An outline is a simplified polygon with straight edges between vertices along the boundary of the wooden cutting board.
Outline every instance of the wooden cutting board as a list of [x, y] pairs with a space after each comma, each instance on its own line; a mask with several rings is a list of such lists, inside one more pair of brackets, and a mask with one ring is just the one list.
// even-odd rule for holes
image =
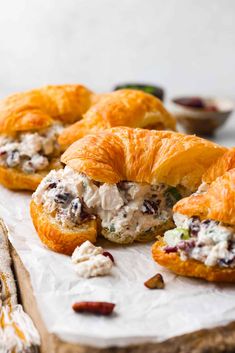
[[193, 333], [180, 336], [170, 339], [162, 343], [150, 344], [143, 344], [136, 346], [130, 346], [122, 348], [116, 347], [112, 347], [103, 349], [85, 346], [81, 346], [77, 344], [73, 344], [61, 340], [56, 336], [48, 332], [41, 317], [41, 315], [37, 307], [36, 301], [34, 297], [29, 275], [15, 250], [11, 246], [11, 253], [13, 261], [15, 274], [22, 303], [26, 312], [31, 316], [41, 336], [41, 353], [230, 353], [235, 352], [235, 322], [232, 323], [224, 327], [220, 327], [209, 330], [201, 330]]

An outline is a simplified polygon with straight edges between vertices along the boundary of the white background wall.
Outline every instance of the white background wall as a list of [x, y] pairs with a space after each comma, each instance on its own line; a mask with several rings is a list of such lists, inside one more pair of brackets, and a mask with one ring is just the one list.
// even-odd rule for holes
[[183, 93], [203, 93], [211, 95], [220, 95], [235, 98], [235, 0], [229, 0], [0, 0], [0, 96], [19, 90], [51, 83], [80, 82], [97, 91], [107, 91], [117, 83], [127, 81], [144, 81], [163, 85], [167, 89], [168, 97]]

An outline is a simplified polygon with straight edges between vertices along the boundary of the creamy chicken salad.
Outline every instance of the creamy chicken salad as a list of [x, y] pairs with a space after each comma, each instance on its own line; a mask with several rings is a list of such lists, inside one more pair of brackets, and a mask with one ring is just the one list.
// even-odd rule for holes
[[64, 227], [72, 228], [83, 223], [85, 221], [92, 219], [99, 218], [101, 222], [103, 235], [112, 241], [120, 243], [131, 243], [139, 237], [143, 238], [154, 232], [156, 228], [167, 226], [172, 217], [172, 207], [181, 196], [180, 192], [176, 188], [161, 184], [153, 185], [142, 183], [123, 181], [117, 184], [98, 183], [66, 166], [63, 170], [51, 171], [44, 179], [39, 186], [33, 196], [35, 203], [43, 206], [44, 210], [52, 216]]
[[27, 174], [31, 174], [45, 169], [47, 168], [50, 162], [51, 158], [58, 156], [59, 146], [57, 142], [57, 138], [59, 134], [63, 129], [62, 125], [58, 123], [50, 127], [39, 132], [30, 132], [18, 134], [16, 138], [11, 137], [4, 135], [0, 135], [0, 166], [8, 168], [15, 168]]
[[172, 252], [179, 253], [181, 259], [186, 260], [190, 258], [197, 260], [208, 266], [231, 267], [235, 267], [235, 229], [214, 220], [208, 219], [200, 221], [199, 217], [193, 217], [189, 218], [181, 214], [177, 213], [173, 216], [177, 228], [165, 232], [164, 239], [167, 245], [164, 250], [167, 254]]
[[101, 247], [97, 247], [90, 242], [91, 241], [86, 241], [80, 246], [75, 249], [72, 255], [72, 263], [74, 264], [75, 270], [79, 277], [90, 278], [90, 277], [103, 276], [109, 274], [111, 271], [113, 264], [112, 260], [108, 257], [103, 255], [105, 250]]

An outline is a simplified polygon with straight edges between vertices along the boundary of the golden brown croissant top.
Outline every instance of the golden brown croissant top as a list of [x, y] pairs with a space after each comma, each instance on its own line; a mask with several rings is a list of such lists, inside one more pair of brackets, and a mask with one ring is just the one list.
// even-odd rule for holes
[[235, 169], [231, 169], [222, 176], [217, 178], [209, 187], [207, 191], [201, 194], [195, 194], [181, 200], [174, 206], [173, 211], [189, 216], [197, 216], [201, 219], [211, 219], [232, 225], [235, 225]]
[[64, 123], [72, 123], [81, 118], [81, 117], [91, 105], [92, 101], [92, 92], [82, 85], [61, 85], [59, 86], [48, 86], [26, 92], [14, 94], [0, 101], [0, 133], [9, 134], [20, 131], [35, 130], [48, 127], [53, 123], [52, 119], [60, 121]]
[[203, 176], [203, 181], [209, 184], [214, 181], [217, 177], [221, 176], [231, 169], [235, 168], [235, 148], [233, 148], [229, 150], [221, 157], [214, 163], [211, 166], [205, 173]]
[[152, 184], [161, 182], [174, 186], [180, 184], [193, 191], [197, 188], [201, 181], [201, 176], [210, 165], [214, 161], [226, 151], [226, 148], [217, 145], [201, 138], [197, 137], [169, 131], [160, 131], [140, 129], [134, 129], [126, 127], [118, 127], [103, 131], [93, 135], [88, 135], [72, 144], [62, 156], [61, 161], [79, 172], [83, 172], [91, 178], [101, 182], [112, 183], [116, 183], [122, 180], [127, 180], [139, 182], [146, 182]]
[[161, 130], [175, 130], [176, 125], [175, 120], [167, 111], [160, 100], [149, 94], [137, 90], [123, 89], [107, 94], [102, 95], [97, 104], [93, 105], [86, 113], [82, 121], [78, 122], [64, 130], [59, 139], [59, 143], [63, 146], [67, 146], [82, 137], [90, 133], [109, 128], [119, 126], [124, 126], [154, 129]]

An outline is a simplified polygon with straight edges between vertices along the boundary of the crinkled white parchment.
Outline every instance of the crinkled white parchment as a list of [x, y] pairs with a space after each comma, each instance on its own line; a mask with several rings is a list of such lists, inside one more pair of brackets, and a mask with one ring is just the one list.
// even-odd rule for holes
[[[0, 186], [0, 215], [4, 220], [9, 230], [10, 240], [18, 253], [30, 275], [33, 288], [39, 309], [49, 332], [54, 333], [64, 340], [93, 346], [104, 347], [116, 345], [121, 346], [146, 342], [159, 342], [175, 336], [187, 333], [204, 328], [209, 328], [229, 323], [235, 319], [235, 285], [210, 284], [200, 280], [181, 278], [165, 270], [151, 260], [151, 244], [146, 245], [136, 244], [129, 246], [119, 246], [103, 241], [99, 243], [114, 255], [116, 265], [113, 267], [111, 276], [88, 279], [79, 279], [74, 271], [73, 266], [69, 257], [55, 253], [45, 248], [41, 243], [32, 225], [29, 213], [30, 194], [9, 191]], [[116, 303], [115, 314], [110, 317], [102, 317], [83, 315], [74, 313], [70, 306], [75, 302], [83, 300], [106, 301]], [[162, 273], [167, 287], [163, 290], [150, 290], [144, 287], [143, 282], [157, 272]]]

